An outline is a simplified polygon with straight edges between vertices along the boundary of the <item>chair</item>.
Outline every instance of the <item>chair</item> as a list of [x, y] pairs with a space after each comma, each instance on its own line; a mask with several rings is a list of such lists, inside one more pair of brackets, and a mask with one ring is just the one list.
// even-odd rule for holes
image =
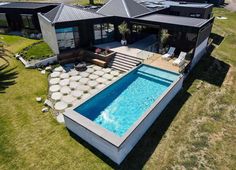
[[167, 53], [163, 55], [162, 56], [163, 59], [169, 59], [174, 55], [175, 47], [170, 47]]
[[173, 65], [175, 65], [180, 66], [184, 64], [185, 58], [187, 54], [186, 52], [181, 52], [179, 55], [179, 57], [173, 61]]

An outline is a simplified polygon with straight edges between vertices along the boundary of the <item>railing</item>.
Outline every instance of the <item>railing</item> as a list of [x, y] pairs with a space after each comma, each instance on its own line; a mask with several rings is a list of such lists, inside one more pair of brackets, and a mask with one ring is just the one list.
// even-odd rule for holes
[[147, 47], [143, 50], [138, 53], [137, 56], [137, 57], [142, 59], [145, 60], [155, 55], [156, 52], [157, 42], [156, 42], [152, 44]]

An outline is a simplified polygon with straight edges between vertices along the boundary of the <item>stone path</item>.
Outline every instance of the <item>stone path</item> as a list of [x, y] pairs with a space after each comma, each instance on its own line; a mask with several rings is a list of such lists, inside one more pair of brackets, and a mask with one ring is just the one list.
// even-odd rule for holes
[[112, 82], [116, 80], [123, 74], [116, 70], [109, 68], [104, 68], [94, 65], [89, 65], [86, 71], [79, 72], [73, 69], [68, 72], [65, 71], [62, 66], [60, 66], [54, 69], [49, 78], [49, 95], [54, 105], [55, 110], [62, 112], [66, 109], [88, 98]]

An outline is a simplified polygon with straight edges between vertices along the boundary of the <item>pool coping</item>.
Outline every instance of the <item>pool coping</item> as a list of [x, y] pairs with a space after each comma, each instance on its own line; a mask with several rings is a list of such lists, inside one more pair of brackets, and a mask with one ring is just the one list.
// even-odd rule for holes
[[[118, 148], [125, 142], [132, 133], [148, 115], [155, 107], [155, 106], [159, 104], [162, 100], [171, 90], [181, 79], [183, 75], [178, 73], [156, 67], [146, 64], [142, 64], [134, 68], [119, 78], [114, 82], [112, 82], [108, 85], [100, 90], [96, 93], [87, 99], [80, 102], [77, 102], [72, 108], [66, 109], [64, 113], [62, 114], [74, 122], [79, 124], [86, 129], [99, 137]], [[97, 124], [81, 114], [73, 110], [84, 103], [88, 100], [104, 90], [110, 86], [117, 81], [118, 81], [124, 77], [128, 74], [134, 71], [140, 67], [143, 66], [147, 66], [152, 68], [156, 68], [161, 70], [179, 75], [179, 77], [173, 82], [171, 84], [160, 97], [157, 98], [145, 113], [144, 113], [133, 124], [125, 133], [124, 135], [120, 137], [116, 135], [108, 130]]]

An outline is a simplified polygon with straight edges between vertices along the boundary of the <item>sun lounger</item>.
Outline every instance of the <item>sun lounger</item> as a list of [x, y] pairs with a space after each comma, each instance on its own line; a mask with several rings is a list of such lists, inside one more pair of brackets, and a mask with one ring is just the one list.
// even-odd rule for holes
[[173, 65], [175, 65], [180, 66], [184, 64], [185, 58], [187, 54], [186, 52], [181, 52], [179, 55], [179, 57], [173, 61]]
[[175, 47], [170, 47], [167, 53], [163, 55], [162, 56], [163, 59], [169, 59], [174, 55]]

